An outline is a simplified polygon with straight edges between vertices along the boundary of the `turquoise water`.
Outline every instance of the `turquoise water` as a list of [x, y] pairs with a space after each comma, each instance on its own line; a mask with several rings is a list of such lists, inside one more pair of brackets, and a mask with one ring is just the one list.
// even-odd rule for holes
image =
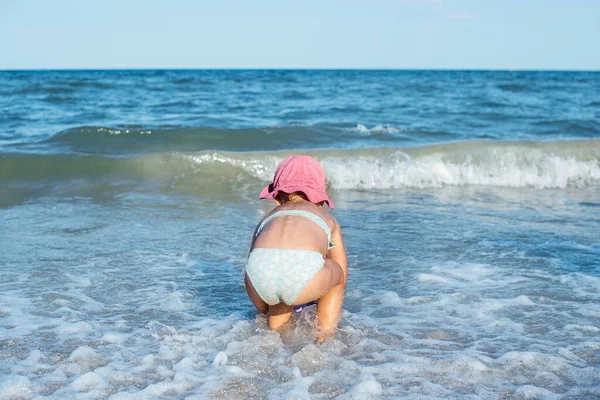
[[[108, 398], [117, 399], [190, 398], [600, 398], [600, 73], [447, 71], [63, 71], [59, 72], [0, 72], [0, 398]], [[313, 344], [311, 307], [298, 314], [280, 335], [270, 331], [247, 299], [243, 285], [243, 265], [254, 226], [273, 204], [256, 199], [281, 159], [293, 153], [313, 154], [324, 166], [349, 255], [349, 279], [342, 320], [336, 337], [322, 345]]]

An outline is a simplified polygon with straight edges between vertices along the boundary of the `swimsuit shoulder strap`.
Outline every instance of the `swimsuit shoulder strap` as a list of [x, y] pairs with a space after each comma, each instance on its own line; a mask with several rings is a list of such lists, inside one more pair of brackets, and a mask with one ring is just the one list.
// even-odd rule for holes
[[301, 210], [282, 210], [274, 213], [268, 217], [262, 222], [257, 230], [256, 235], [260, 233], [266, 224], [276, 217], [285, 216], [300, 216], [309, 219], [317, 224], [324, 230], [327, 235], [328, 239], [328, 250], [336, 245], [331, 241], [331, 231], [329, 227], [325, 221], [320, 217], [310, 212], [305, 211]]

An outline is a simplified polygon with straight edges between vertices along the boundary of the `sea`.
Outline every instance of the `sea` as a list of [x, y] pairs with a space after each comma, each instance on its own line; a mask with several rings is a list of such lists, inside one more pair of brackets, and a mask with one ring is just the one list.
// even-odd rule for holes
[[[600, 72], [369, 70], [67, 70], [63, 71], [0, 71], [0, 399], [600, 399]], [[253, 229], [275, 203], [257, 198], [261, 189], [271, 181], [277, 163], [291, 154], [310, 154], [324, 166], [334, 215], [340, 223], [349, 260], [349, 276], [339, 330], [323, 344], [314, 343], [315, 305], [296, 313], [280, 332], [271, 331], [248, 299], [243, 285], [244, 267]]]

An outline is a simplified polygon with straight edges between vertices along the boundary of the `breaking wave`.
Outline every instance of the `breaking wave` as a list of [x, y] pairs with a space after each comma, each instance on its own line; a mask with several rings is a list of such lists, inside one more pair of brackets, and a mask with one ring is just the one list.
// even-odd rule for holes
[[[539, 189], [595, 186], [600, 184], [600, 140], [573, 140], [569, 141], [494, 142], [490, 141], [462, 142], [407, 148], [332, 149], [299, 151], [319, 159], [324, 167], [330, 187], [341, 190], [424, 188], [469, 185], [509, 187], [525, 187]], [[129, 180], [162, 181], [184, 180], [190, 185], [199, 184], [206, 189], [207, 185], [231, 186], [231, 183], [269, 181], [279, 161], [294, 152], [288, 151], [255, 151], [247, 152], [202, 151], [198, 152], [168, 152], [120, 157], [96, 155], [50, 155], [6, 154], [0, 157], [0, 182], [31, 181], [47, 182], [71, 179], [117, 181]]]

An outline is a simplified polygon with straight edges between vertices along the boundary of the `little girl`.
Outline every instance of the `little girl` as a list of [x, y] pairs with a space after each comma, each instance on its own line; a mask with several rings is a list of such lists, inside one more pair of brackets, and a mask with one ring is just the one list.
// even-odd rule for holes
[[326, 193], [324, 171], [316, 160], [308, 156], [291, 156], [282, 161], [277, 167], [273, 181], [260, 194], [260, 199], [274, 199], [277, 207], [263, 218], [254, 233], [246, 266], [245, 284], [249, 297], [259, 312], [267, 314], [269, 326], [275, 330], [289, 320], [294, 306], [317, 300], [317, 320], [321, 339], [334, 332], [340, 316], [347, 277], [347, 258], [342, 239], [341, 229], [338, 222], [322, 206], [326, 203], [332, 210], [334, 206]]

